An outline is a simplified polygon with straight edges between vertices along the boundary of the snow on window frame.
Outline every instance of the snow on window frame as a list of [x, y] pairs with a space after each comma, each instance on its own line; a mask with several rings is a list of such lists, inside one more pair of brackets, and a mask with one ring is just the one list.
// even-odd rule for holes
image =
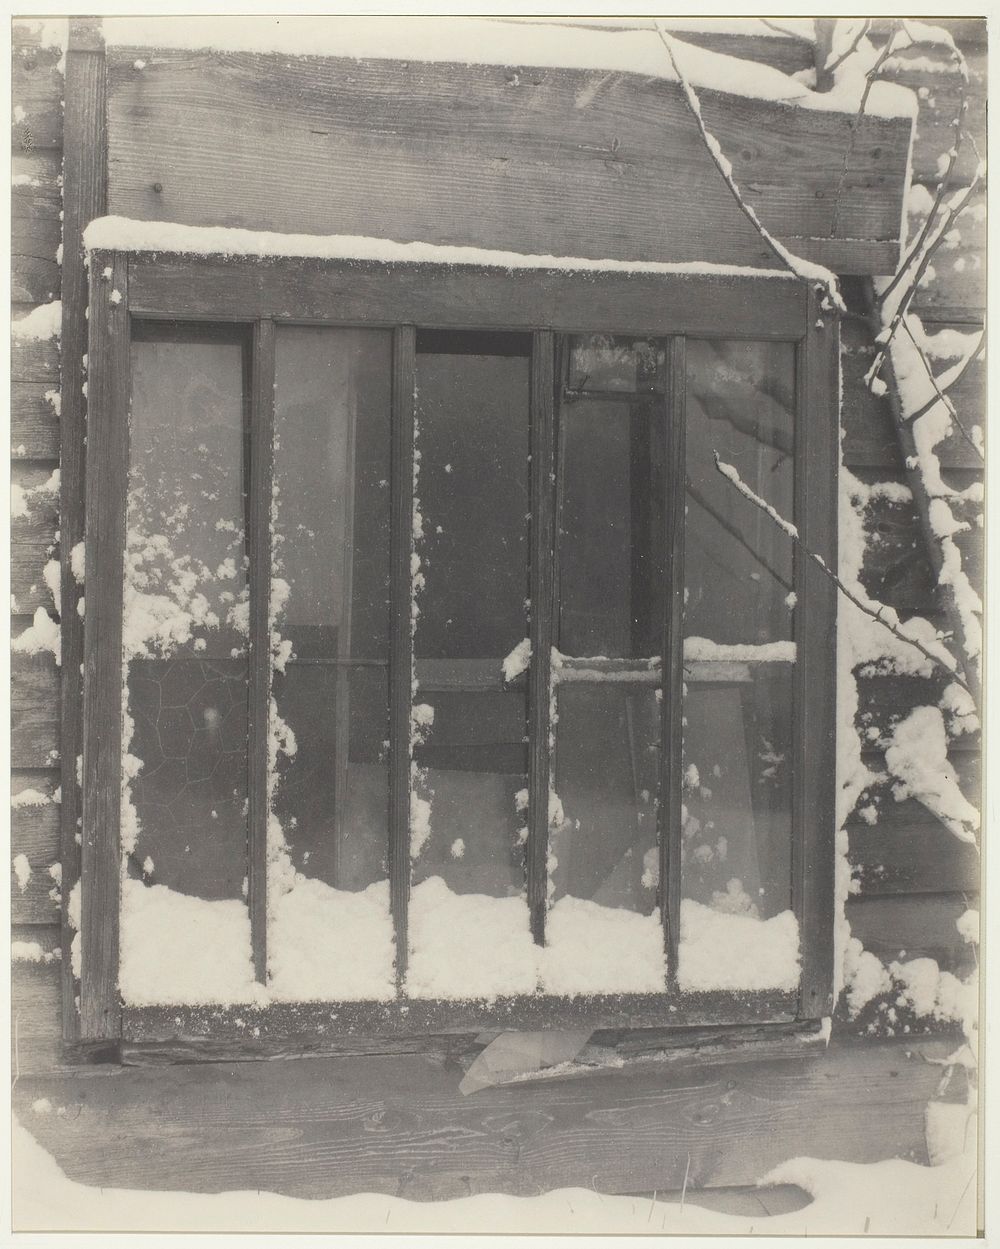
[[[322, 274], [366, 270], [375, 275], [384, 312], [370, 317], [377, 324], [405, 326], [410, 316], [393, 317], [395, 272], [412, 267], [443, 283], [491, 270], [502, 280], [520, 286], [556, 279], [576, 288], [606, 280], [617, 284], [611, 303], [621, 310], [599, 326], [571, 320], [563, 330], [588, 328], [617, 333], [616, 315], [623, 317], [622, 331], [635, 330], [628, 281], [634, 277], [699, 294], [708, 291], [721, 311], [717, 336], [749, 339], [781, 336], [758, 319], [746, 291], [768, 290], [795, 309], [785, 320], [799, 329], [784, 334], [797, 342], [797, 409], [808, 403], [813, 416], [811, 446], [796, 449], [799, 472], [807, 454], [819, 454], [830, 481], [818, 490], [818, 511], [806, 505], [802, 541], [815, 547], [834, 526], [837, 414], [836, 372], [837, 318], [814, 288], [773, 270], [726, 269], [709, 263], [678, 266], [590, 262], [548, 257], [524, 257], [408, 244], [404, 255], [398, 245], [377, 240], [317, 240], [308, 248], [297, 237], [283, 247], [279, 236], [262, 237], [250, 247], [237, 231], [165, 227], [158, 233], [154, 223], [116, 223], [107, 218], [90, 233], [91, 304], [102, 297], [128, 313], [190, 321], [221, 314], [204, 310], [213, 300], [213, 283], [228, 272], [256, 269], [267, 258], [263, 287], [286, 266], [318, 274], [302, 319], [364, 326], [363, 315], [338, 316], [334, 296], [327, 317], [316, 317], [314, 286], [322, 286]], [[771, 979], [752, 970], [753, 959], [745, 960], [745, 977], [710, 973], [676, 977], [676, 946], [698, 936], [700, 968], [712, 962], [712, 937], [724, 929], [713, 910], [708, 928], [699, 924], [698, 903], [688, 905], [682, 921], [679, 896], [670, 903], [670, 888], [662, 890], [666, 948], [674, 953], [664, 992], [643, 987], [633, 993], [595, 992], [566, 974], [552, 978], [561, 991], [514, 994], [490, 991], [477, 998], [429, 1001], [421, 1011], [417, 1000], [381, 991], [368, 1000], [317, 1002], [317, 1008], [343, 1007], [343, 1027], [353, 1030], [433, 1029], [456, 1019], [494, 1020], [499, 1004], [514, 1027], [521, 1020], [586, 1019], [596, 1027], [624, 1021], [637, 1025], [712, 1021], [821, 1020], [833, 1005], [833, 802], [829, 784], [823, 780], [811, 816], [803, 803], [809, 786], [823, 776], [817, 743], [833, 741], [833, 684], [829, 654], [835, 615], [828, 585], [797, 558], [796, 587], [799, 607], [794, 641], [755, 656], [748, 647], [731, 654], [702, 641], [683, 649], [687, 662], [774, 662], [796, 665], [797, 722], [811, 745], [799, 748], [797, 763], [809, 773], [796, 786], [799, 801], [793, 851], [794, 910], [781, 915], [783, 938], [772, 928], [761, 946], [773, 951], [797, 939], [793, 968], [801, 957], [802, 976], [795, 977], [787, 965]], [[141, 1012], [159, 1010], [164, 1017], [210, 1007], [218, 1025], [244, 1031], [235, 1016], [279, 1016], [283, 1006], [253, 974], [231, 990], [194, 991], [189, 1001], [163, 1001], [139, 987], [125, 1004], [125, 1028], [142, 1032]], [[117, 256], [143, 276], [142, 305], [130, 311], [128, 289], [101, 279], [108, 259]], [[159, 256], [165, 253], [191, 278], [190, 306], [168, 281], [159, 295], [155, 278]], [[221, 318], [247, 324], [281, 318], [263, 295], [258, 307], [242, 311], [223, 290]], [[651, 324], [642, 332], [683, 342], [683, 317], [674, 306], [665, 329]], [[132, 925], [143, 904], [135, 882], [121, 876], [118, 891], [127, 894]], [[822, 696], [810, 714], [804, 692], [807, 679], [817, 683]], [[110, 367], [110, 352], [91, 352], [91, 375]], [[745, 949], [753, 924], [746, 915], [733, 915], [741, 924], [737, 939]], [[398, 927], [400, 908], [398, 880], [392, 885], [391, 914]], [[229, 923], [227, 931], [241, 942], [247, 938], [245, 925]], [[169, 927], [170, 899], [157, 898], [157, 909]], [[130, 967], [128, 982], [149, 985], [140, 968]], [[538, 322], [527, 321], [516, 328], [538, 333]], [[797, 505], [808, 502], [802, 484], [797, 489]], [[280, 634], [272, 634], [272, 648], [280, 655]], [[124, 249], [108, 249], [117, 232]], [[477, 328], [477, 317], [466, 312], [468, 328]], [[412, 554], [412, 531], [408, 514], [405, 525]], [[423, 703], [418, 691], [412, 691], [410, 705]], [[128, 811], [126, 775], [122, 811]], [[338, 1024], [325, 1022], [323, 1029], [336, 1031]]]

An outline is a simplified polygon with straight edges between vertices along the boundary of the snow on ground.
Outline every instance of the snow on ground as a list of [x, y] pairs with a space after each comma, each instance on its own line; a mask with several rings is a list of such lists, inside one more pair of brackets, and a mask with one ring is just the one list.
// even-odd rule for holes
[[738, 1217], [699, 1208], [692, 1192], [685, 1203], [640, 1197], [604, 1196], [590, 1189], [570, 1188], [532, 1197], [486, 1194], [448, 1201], [419, 1202], [373, 1194], [327, 1199], [302, 1199], [256, 1191], [203, 1194], [90, 1187], [68, 1179], [55, 1160], [15, 1118], [13, 1141], [13, 1226], [19, 1231], [201, 1231], [381, 1233], [489, 1232], [494, 1236], [514, 1233], [600, 1235], [806, 1235], [829, 1234], [907, 1237], [975, 1235], [976, 1167], [974, 1155], [965, 1153], [932, 1168], [896, 1159], [866, 1165], [806, 1158], [790, 1159], [761, 1180], [761, 1185], [796, 1184], [813, 1198], [802, 1210], [775, 1216]]

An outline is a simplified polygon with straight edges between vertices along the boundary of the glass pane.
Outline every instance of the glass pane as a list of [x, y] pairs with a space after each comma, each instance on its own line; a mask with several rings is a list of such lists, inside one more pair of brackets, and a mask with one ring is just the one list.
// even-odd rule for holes
[[793, 546], [790, 537], [716, 469], [715, 454], [736, 469], [743, 481], [787, 520], [794, 522], [794, 417], [795, 389], [794, 344], [687, 340], [687, 416], [686, 439], [687, 501], [685, 565], [687, 634], [722, 643], [760, 643], [790, 638], [793, 605]]
[[386, 863], [388, 843], [388, 706], [391, 340], [390, 331], [281, 326], [276, 339], [275, 426], [274, 578], [282, 608], [276, 625], [280, 638], [273, 688], [278, 745], [274, 788], [268, 942], [271, 990], [277, 997], [305, 999], [383, 998], [392, 995], [394, 954]]
[[559, 684], [554, 810], [551, 814], [549, 876], [551, 907], [547, 924], [546, 985], [553, 992], [663, 991], [664, 987], [664, 940], [658, 905], [657, 797], [660, 736], [660, 703], [655, 688], [628, 680]]
[[791, 910], [792, 768], [792, 665], [783, 663], [729, 664], [689, 665], [684, 703], [684, 793], [682, 815], [682, 931], [679, 971], [682, 988], [796, 987], [797, 979], [798, 932]]
[[633, 657], [658, 655], [660, 651], [663, 606], [662, 499], [664, 409], [662, 401], [621, 402], [589, 400], [563, 404], [560, 411], [560, 498], [558, 543], [559, 621], [558, 647], [564, 654], [579, 656]]
[[417, 592], [414, 643], [417, 683], [414, 713], [414, 781], [411, 832], [413, 863], [408, 991], [419, 997], [480, 997], [529, 992], [535, 988], [535, 963], [525, 896], [524, 853], [527, 782], [527, 707], [525, 678], [504, 662], [528, 634], [529, 419], [530, 363], [523, 335], [418, 335], [417, 375], [418, 457], [415, 588]]
[[605, 334], [591, 334], [571, 337], [569, 387], [573, 391], [620, 391], [624, 393], [664, 389], [666, 364], [663, 343], [657, 340], [624, 338]]
[[165, 328], [132, 343], [132, 396], [124, 635], [128, 664], [125, 739], [127, 787], [123, 807], [123, 838], [131, 878], [207, 899], [241, 899], [245, 885], [247, 769], [247, 584], [244, 553], [243, 454], [243, 346], [233, 338]]

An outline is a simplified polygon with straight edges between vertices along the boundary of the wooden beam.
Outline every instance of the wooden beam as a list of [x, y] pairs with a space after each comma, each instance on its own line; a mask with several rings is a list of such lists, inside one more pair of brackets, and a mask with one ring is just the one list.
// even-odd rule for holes
[[251, 351], [249, 409], [248, 529], [250, 606], [248, 719], [248, 897], [255, 976], [262, 984], [267, 978], [267, 846], [269, 815], [269, 737], [271, 682], [270, 610], [272, 549], [271, 526], [272, 502], [275, 356], [275, 323], [266, 320], [255, 323]]
[[121, 856], [120, 831], [121, 797], [123, 579], [129, 451], [130, 372], [126, 258], [95, 256], [91, 269], [89, 332], [89, 409], [86, 475], [87, 533], [85, 576], [87, 595], [84, 644], [83, 737], [83, 828], [81, 862], [81, 922], [80, 1037], [96, 1041], [116, 1038], [120, 1025], [118, 971]]
[[[737, 209], [689, 114], [678, 83], [626, 72], [559, 68], [514, 70], [498, 66], [117, 48], [110, 55], [111, 211], [128, 217], [306, 233], [338, 232], [492, 247], [543, 254], [756, 264], [773, 260], [761, 237]], [[890, 272], [898, 252], [911, 119], [864, 116], [854, 137], [852, 115], [702, 90], [698, 91], [707, 127], [718, 141], [750, 206], [776, 237], [805, 240], [797, 249], [826, 264], [835, 253], [842, 272]], [[839, 176], [849, 150], [847, 177]]]
[[773, 276], [718, 273], [632, 273], [533, 269], [517, 270], [436, 264], [385, 264], [339, 260], [316, 261], [276, 258], [263, 266], [258, 258], [189, 260], [181, 256], [140, 253], [130, 259], [130, 294], [134, 316], [243, 321], [264, 318], [287, 321], [391, 327], [402, 323], [431, 328], [482, 329], [533, 329], [543, 326], [562, 332], [608, 332], [643, 335], [744, 336], [768, 340], [798, 339], [806, 330], [806, 286], [784, 272]]
[[[107, 176], [106, 89], [104, 53], [86, 22], [72, 19], [66, 57], [64, 95], [62, 326], [59, 435], [60, 453], [60, 545], [61, 650], [60, 695], [62, 919], [63, 948], [68, 951], [74, 933], [67, 917], [71, 887], [80, 879], [81, 855], [77, 839], [82, 808], [77, 759], [83, 750], [81, 737], [83, 694], [80, 672], [83, 658], [84, 626], [77, 607], [83, 591], [71, 568], [73, 548], [84, 539], [86, 458], [85, 437], [87, 409], [83, 361], [88, 339], [87, 317], [88, 281], [81, 234], [89, 221], [105, 212]], [[62, 963], [62, 1015], [65, 1040], [74, 1041], [80, 1033], [75, 999], [77, 990], [68, 956]]]
[[[410, 1055], [318, 1058], [309, 1061], [130, 1068], [99, 1080], [66, 1074], [19, 1080], [13, 1107], [70, 1178], [90, 1185], [208, 1192], [254, 1189], [312, 1198], [379, 1192], [421, 1200], [503, 1192], [526, 1195], [574, 1185], [607, 1193], [681, 1189], [685, 1179], [695, 1188], [754, 1183], [770, 1169], [794, 1156], [846, 1157], [861, 1163], [905, 1155], [927, 1162], [923, 1117], [955, 1038], [916, 1039], [911, 1036], [878, 1044], [837, 1044], [808, 1048], [805, 1055], [746, 1063], [664, 1064], [481, 1090], [466, 1098], [457, 1090], [462, 1067]], [[31, 1115], [31, 1102], [43, 1096], [70, 1111], [64, 1117]]]

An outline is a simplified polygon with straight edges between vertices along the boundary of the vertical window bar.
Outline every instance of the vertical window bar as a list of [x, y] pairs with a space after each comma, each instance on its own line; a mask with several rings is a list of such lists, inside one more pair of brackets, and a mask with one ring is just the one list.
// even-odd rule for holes
[[533, 336], [531, 365], [530, 466], [531, 512], [529, 569], [530, 625], [529, 708], [529, 775], [527, 889], [532, 936], [537, 944], [544, 944], [547, 895], [547, 866], [549, 825], [551, 653], [553, 641], [554, 579], [554, 490], [553, 473], [554, 337], [551, 331], [536, 331]]
[[413, 663], [411, 562], [413, 539], [415, 363], [416, 333], [413, 325], [397, 326], [393, 337], [390, 580], [392, 611], [390, 642], [390, 812], [388, 857], [391, 910], [395, 935], [397, 986], [403, 985], [407, 965], [407, 917], [410, 883], [411, 718]]
[[681, 885], [682, 704], [683, 663], [685, 468], [686, 370], [685, 338], [677, 336], [668, 340], [668, 388], [663, 523], [664, 576], [666, 588], [662, 627], [661, 704], [661, 767], [659, 791], [658, 826], [660, 857], [660, 897], [668, 962], [668, 988], [676, 990], [680, 919]]
[[271, 675], [270, 617], [272, 548], [271, 527], [273, 456], [275, 327], [273, 321], [263, 320], [254, 324], [251, 363], [247, 529], [250, 599], [249, 650], [248, 791], [248, 893], [254, 969], [257, 980], [264, 983], [267, 972], [267, 897], [266, 876], [269, 809], [269, 731]]
[[792, 801], [792, 903], [799, 924], [802, 958], [799, 1015], [814, 1020], [832, 1012], [836, 792], [835, 788], [836, 658], [837, 589], [805, 552], [820, 556], [828, 568], [837, 568], [837, 529], [829, 520], [836, 516], [839, 449], [839, 359], [837, 318], [823, 315], [818, 294], [810, 288], [806, 337], [799, 342], [796, 354], [796, 449], [794, 518], [802, 546], [795, 551], [794, 584], [798, 607], [794, 614], [794, 637], [797, 649], [793, 710], [793, 739], [796, 744]]
[[129, 445], [130, 350], [127, 292], [127, 260], [119, 254], [110, 259], [111, 280], [104, 280], [107, 258], [93, 255], [90, 270], [89, 341], [89, 420], [86, 464], [87, 530], [85, 580], [87, 587], [84, 645], [83, 830], [81, 853], [81, 935], [80, 1035], [86, 1041], [114, 1039], [120, 1032], [121, 1011], [118, 987], [120, 885], [121, 867], [120, 823], [121, 805], [123, 585]]

